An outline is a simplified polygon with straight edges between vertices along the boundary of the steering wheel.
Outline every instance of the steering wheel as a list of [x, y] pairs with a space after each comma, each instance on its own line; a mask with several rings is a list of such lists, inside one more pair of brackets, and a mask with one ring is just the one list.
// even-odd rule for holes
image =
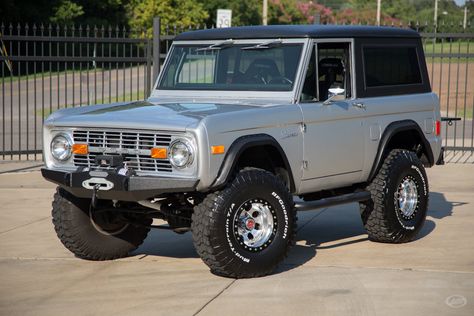
[[278, 76], [273, 78], [267, 83], [272, 84], [293, 84], [293, 81], [292, 81], [286, 77], [282, 76]]
[[267, 67], [260, 65], [256, 65], [250, 68], [249, 68], [245, 74], [245, 75], [249, 81], [250, 82], [256, 84], [262, 84], [266, 85], [270, 83], [272, 81], [267, 79], [272, 77], [272, 73], [270, 69]]

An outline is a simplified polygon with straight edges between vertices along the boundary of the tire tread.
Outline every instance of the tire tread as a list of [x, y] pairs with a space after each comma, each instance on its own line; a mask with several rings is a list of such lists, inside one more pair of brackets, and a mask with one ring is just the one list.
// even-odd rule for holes
[[[218, 228], [215, 223], [229, 194], [241, 186], [251, 182], [266, 184], [266, 181], [271, 181], [274, 186], [280, 189], [280, 192], [286, 192], [286, 198], [293, 201], [292, 196], [282, 181], [269, 172], [259, 169], [252, 168], [252, 169], [247, 168], [242, 170], [229, 185], [221, 191], [217, 191], [209, 194], [199, 205], [195, 206], [192, 218], [192, 227], [193, 241], [197, 252], [201, 258], [214, 274], [227, 277], [236, 278], [251, 278], [264, 276], [270, 274], [283, 259], [287, 256], [290, 249], [295, 243], [297, 217], [293, 202], [292, 209], [288, 211], [291, 215], [293, 228], [288, 240], [288, 246], [283, 254], [281, 258], [275, 258], [275, 264], [255, 271], [244, 269], [236, 268], [234, 262], [236, 257], [228, 254], [226, 250], [220, 247], [212, 246], [219, 243], [216, 236]], [[238, 266], [242, 267], [242, 263]]]
[[90, 242], [85, 234], [84, 227], [78, 224], [74, 217], [74, 213], [83, 211], [70, 200], [74, 200], [81, 204], [81, 201], [70, 194], [66, 191], [58, 187], [54, 196], [52, 204], [52, 222], [57, 235], [64, 246], [76, 256], [83, 259], [97, 261], [111, 260], [126, 257], [132, 251], [138, 248], [144, 241], [150, 229], [147, 227], [136, 227], [127, 242], [122, 242], [120, 247], [116, 247], [113, 249], [105, 249], [107, 244], [106, 239], [111, 237], [104, 235], [104, 244], [101, 246]]
[[392, 197], [388, 196], [388, 191], [387, 187], [392, 179], [390, 179], [391, 170], [398, 167], [399, 162], [406, 159], [415, 164], [422, 165], [415, 153], [404, 149], [394, 149], [388, 155], [376, 176], [367, 188], [371, 194], [371, 200], [359, 203], [362, 220], [368, 234], [370, 240], [378, 242], [391, 243], [403, 243], [408, 242], [414, 239], [416, 234], [407, 233], [402, 227], [396, 227], [387, 215], [384, 205], [386, 198], [391, 199]]

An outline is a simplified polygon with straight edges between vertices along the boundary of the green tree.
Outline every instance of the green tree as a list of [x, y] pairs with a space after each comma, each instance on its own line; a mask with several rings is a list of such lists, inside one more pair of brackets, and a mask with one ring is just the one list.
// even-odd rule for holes
[[226, 1], [218, 0], [206, 0], [201, 2], [204, 9], [208, 12], [209, 16], [205, 23], [208, 25], [216, 25], [216, 17], [217, 9], [228, 9], [232, 10], [232, 26], [252, 25], [256, 25], [261, 24], [262, 18], [261, 11], [262, 13], [262, 0], [248, 0], [244, 1], [240, 0], [230, 0]]
[[58, 0], [0, 0], [0, 15], [2, 22], [21, 22], [36, 23], [47, 22], [53, 13], [53, 8], [58, 6], [61, 2]]
[[54, 8], [54, 13], [49, 20], [54, 23], [61, 24], [68, 24], [74, 21], [78, 17], [84, 14], [83, 8], [82, 6], [68, 0], [63, 0], [58, 6]]
[[347, 3], [347, 7], [349, 8], [356, 9], [376, 9], [376, 1], [362, 0], [349, 0]]
[[292, 0], [269, 0], [269, 24], [300, 24], [307, 23], [306, 18], [299, 9], [298, 4], [299, 2]]
[[309, 1], [310, 2], [302, 1], [297, 1], [297, 7], [301, 14], [304, 18], [304, 23], [313, 23], [316, 15], [320, 17], [320, 23], [334, 23], [334, 15], [332, 10], [324, 5], [315, 2]]
[[[347, 8], [341, 11], [340, 11], [335, 14], [335, 21], [340, 24], [354, 24], [371, 25], [375, 25], [376, 21], [376, 9], [368, 8], [355, 9]], [[399, 20], [387, 15], [382, 12], [381, 15], [381, 25], [390, 25], [393, 23], [395, 26], [401, 22]]]
[[72, 0], [74, 1], [83, 7], [84, 15], [83, 15], [75, 20], [83, 24], [96, 25], [108, 25], [112, 24], [119, 25], [126, 25], [128, 21], [126, 8], [130, 0]]
[[[450, 0], [446, 1], [447, 0], [439, 0], [438, 5], [438, 25], [437, 32], [458, 32], [462, 30], [463, 13], [463, 8], [457, 6], [455, 2]], [[420, 25], [420, 30], [429, 32], [434, 31], [434, 5], [433, 7], [434, 1], [433, 0], [430, 6], [419, 7], [416, 14], [414, 20], [418, 21]]]
[[156, 17], [161, 17], [162, 31], [166, 25], [177, 25], [184, 28], [195, 27], [203, 23], [208, 17], [208, 13], [206, 12], [201, 4], [194, 0], [132, 0], [127, 7], [129, 24], [132, 28], [139, 29], [144, 29], [148, 34], [152, 34], [153, 18]]
[[382, 3], [381, 9], [383, 13], [393, 18], [401, 20], [408, 22], [408, 21], [412, 21], [416, 19], [416, 9], [414, 5], [411, 1], [405, 0], [383, 0]]

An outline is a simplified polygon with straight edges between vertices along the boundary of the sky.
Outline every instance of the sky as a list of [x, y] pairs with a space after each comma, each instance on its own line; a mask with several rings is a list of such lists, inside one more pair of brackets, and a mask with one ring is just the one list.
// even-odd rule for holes
[[456, 4], [459, 6], [463, 6], [466, 0], [455, 0]]

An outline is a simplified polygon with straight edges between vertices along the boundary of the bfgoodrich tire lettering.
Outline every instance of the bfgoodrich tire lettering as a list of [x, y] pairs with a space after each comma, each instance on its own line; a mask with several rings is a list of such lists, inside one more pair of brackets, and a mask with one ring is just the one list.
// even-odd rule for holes
[[361, 216], [370, 240], [379, 242], [396, 243], [408, 242], [414, 239], [424, 224], [427, 210], [429, 190], [427, 177], [423, 166], [416, 154], [410, 151], [399, 149], [395, 149], [390, 152], [376, 176], [368, 188], [371, 193], [371, 200], [360, 204]]
[[[275, 268], [286, 256], [290, 247], [294, 242], [296, 223], [296, 214], [292, 198], [284, 183], [272, 174], [266, 171], [257, 169], [241, 171], [224, 190], [210, 194], [206, 198], [202, 203], [195, 207], [192, 219], [192, 228], [194, 245], [201, 258], [210, 268], [213, 273], [223, 276], [237, 278], [245, 278], [263, 276], [272, 272]], [[259, 229], [271, 229], [261, 234]]]
[[151, 219], [142, 219], [144, 226], [138, 226], [131, 224], [120, 225], [116, 228], [112, 226], [110, 231], [106, 229], [102, 229], [98, 230], [95, 223], [91, 220], [89, 208], [90, 200], [77, 198], [59, 187], [54, 197], [52, 214], [54, 227], [58, 237], [65, 247], [78, 257], [83, 259], [94, 260], [108, 260], [125, 257], [142, 243], [150, 230], [146, 225], [151, 224]]

